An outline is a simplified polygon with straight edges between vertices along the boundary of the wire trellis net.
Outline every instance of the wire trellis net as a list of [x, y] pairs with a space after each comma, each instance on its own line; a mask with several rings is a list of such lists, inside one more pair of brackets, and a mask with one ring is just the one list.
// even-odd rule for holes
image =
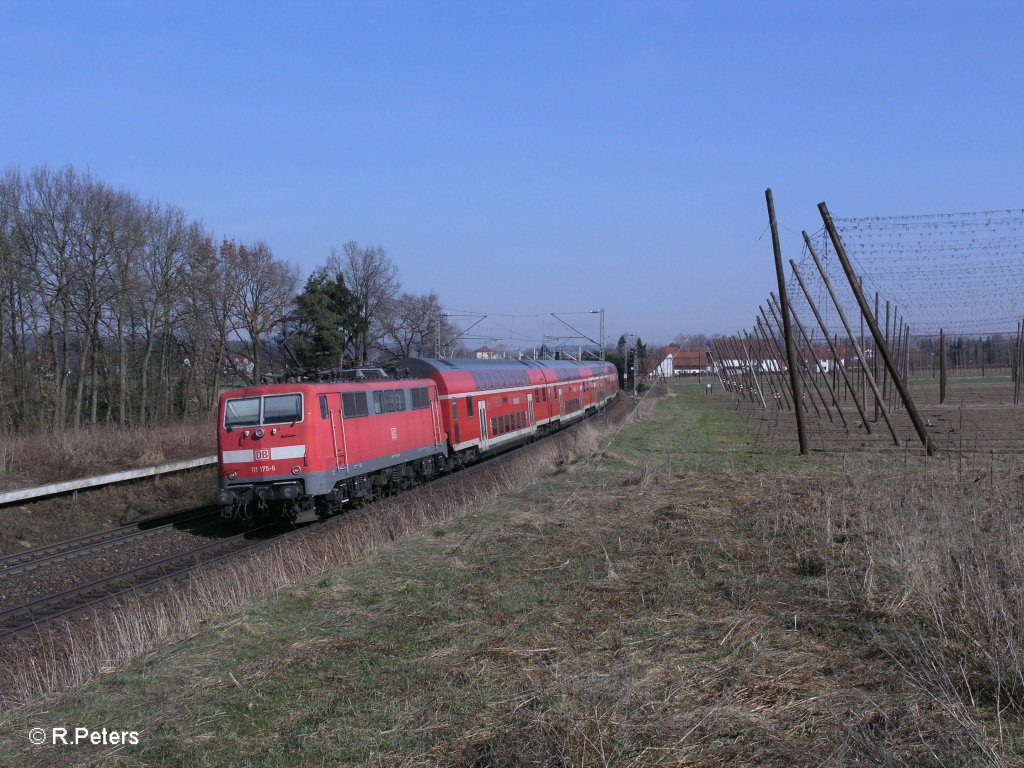
[[[997, 211], [833, 219], [870, 304], [878, 295], [880, 324], [883, 320], [887, 302], [892, 317], [899, 315], [912, 329], [916, 338], [937, 336], [940, 330], [953, 337], [980, 338], [996, 334], [1013, 335], [1024, 311], [1024, 209], [1009, 209]], [[857, 308], [850, 288], [837, 263], [824, 230], [819, 230], [812, 239], [847, 314], [857, 317]], [[806, 250], [798, 263], [803, 274], [812, 276], [819, 306], [828, 307], [827, 293]], [[809, 311], [807, 301], [791, 276], [793, 308], [802, 314]]]

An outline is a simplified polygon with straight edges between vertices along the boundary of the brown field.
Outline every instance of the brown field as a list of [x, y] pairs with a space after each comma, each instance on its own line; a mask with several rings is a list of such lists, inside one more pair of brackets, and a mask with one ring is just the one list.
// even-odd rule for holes
[[[1024, 405], [1013, 406], [1013, 384], [1009, 377], [950, 378], [945, 403], [939, 404], [939, 381], [933, 378], [910, 380], [911, 395], [928, 428], [930, 438], [941, 456], [947, 459], [963, 455], [1024, 454]], [[845, 398], [840, 402], [850, 428], [844, 429], [841, 419], [833, 413], [832, 421], [823, 413], [820, 417], [808, 405], [806, 423], [809, 442], [812, 450], [829, 452], [866, 449], [890, 450], [894, 444], [883, 416], [877, 413], [869, 390], [866, 409], [873, 434], [868, 434], [860, 425], [859, 414], [852, 400]], [[773, 409], [765, 410], [745, 399], [736, 405], [746, 412], [748, 423], [756, 436], [779, 448], [788, 445], [797, 446], [795, 419], [791, 411]], [[901, 406], [891, 410], [896, 430], [906, 451], [921, 454], [923, 448], [907, 411]], [[828, 401], [828, 391], [821, 385], [821, 392]]]

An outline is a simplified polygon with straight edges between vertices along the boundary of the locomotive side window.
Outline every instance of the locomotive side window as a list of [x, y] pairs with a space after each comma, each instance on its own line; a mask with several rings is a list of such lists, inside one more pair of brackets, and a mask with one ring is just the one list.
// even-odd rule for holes
[[430, 401], [427, 387], [419, 387], [411, 389], [412, 405], [412, 410], [425, 409], [430, 407]]
[[300, 393], [268, 396], [263, 397], [263, 424], [270, 424], [293, 423], [302, 420], [302, 397]]
[[366, 392], [346, 392], [342, 394], [343, 406], [343, 412], [344, 418], [354, 418], [369, 415]]
[[326, 395], [319, 395], [319, 401], [321, 418], [325, 420], [329, 418], [329, 410]]
[[225, 411], [224, 424], [225, 428], [248, 426], [254, 426], [259, 424], [260, 401], [259, 397], [230, 399], [225, 403]]
[[374, 408], [374, 413], [377, 414], [405, 411], [406, 407], [404, 390], [379, 390], [373, 392]]

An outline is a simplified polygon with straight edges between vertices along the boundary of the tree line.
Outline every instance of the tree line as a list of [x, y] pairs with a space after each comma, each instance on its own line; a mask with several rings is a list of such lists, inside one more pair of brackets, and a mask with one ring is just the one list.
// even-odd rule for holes
[[299, 269], [277, 257], [266, 242], [241, 243], [215, 235], [175, 205], [146, 200], [69, 166], [4, 171], [0, 183], [0, 430], [65, 429], [100, 423], [143, 425], [211, 412], [223, 387], [258, 382], [285, 367], [324, 368], [372, 364], [407, 355], [434, 354], [439, 339], [450, 352], [458, 331], [444, 319], [437, 294], [417, 295], [401, 292], [398, 270], [382, 248], [348, 242], [312, 274], [300, 291]]

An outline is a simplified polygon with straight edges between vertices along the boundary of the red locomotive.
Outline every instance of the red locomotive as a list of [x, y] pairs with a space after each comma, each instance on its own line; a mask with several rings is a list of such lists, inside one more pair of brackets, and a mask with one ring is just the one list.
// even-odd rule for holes
[[378, 380], [261, 385], [230, 391], [221, 396], [219, 414], [220, 503], [225, 517], [268, 517], [308, 523], [338, 511], [347, 505], [415, 484], [552, 431], [603, 408], [618, 392], [617, 370], [610, 363], [551, 360], [459, 360], [410, 358], [399, 363], [399, 372], [417, 378], [384, 378]]

